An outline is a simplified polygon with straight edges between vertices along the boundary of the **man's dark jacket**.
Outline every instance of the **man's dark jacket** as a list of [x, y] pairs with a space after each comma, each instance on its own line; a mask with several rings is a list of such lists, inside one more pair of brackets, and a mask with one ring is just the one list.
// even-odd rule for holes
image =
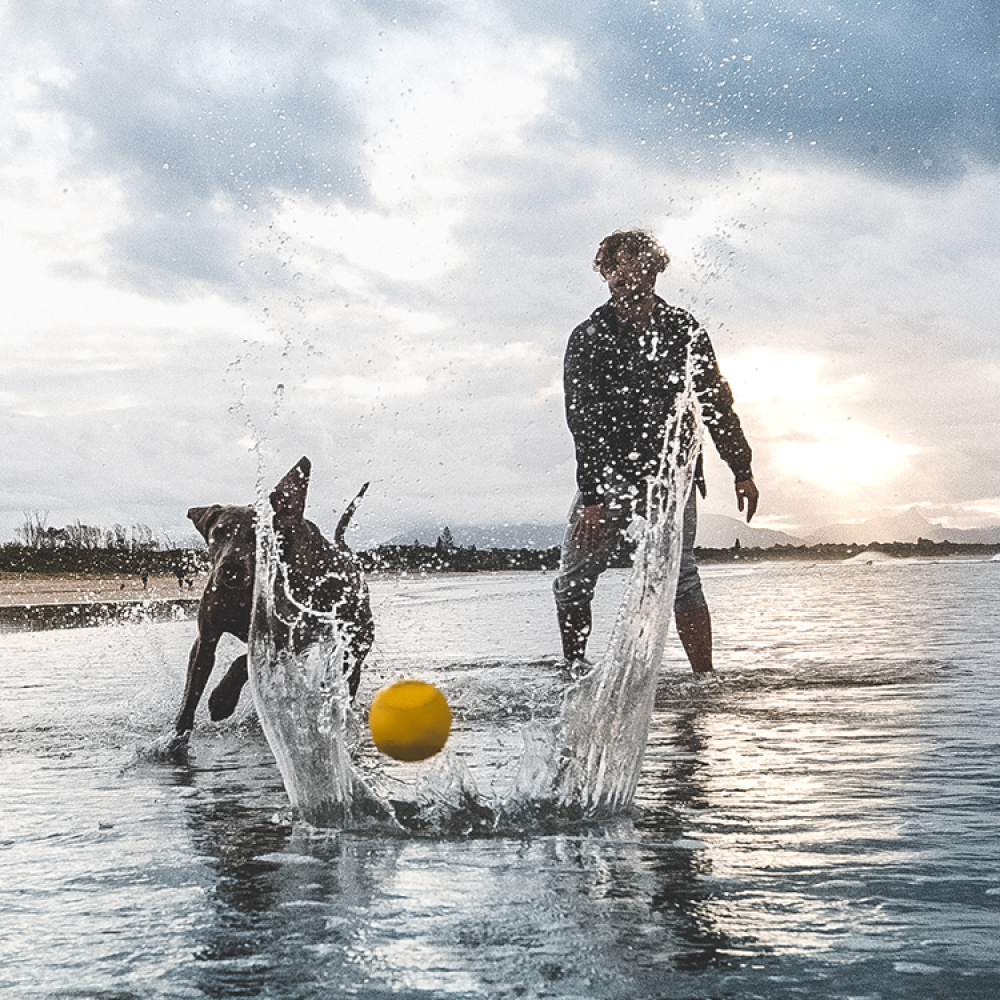
[[703, 419], [722, 458], [729, 465], [737, 482], [751, 478], [751, 451], [733, 407], [733, 394], [720, 372], [710, 339], [690, 314], [656, 297], [651, 331], [641, 333], [619, 320], [610, 302], [602, 306], [572, 332], [568, 343], [563, 371], [567, 419], [576, 447], [577, 481], [584, 503], [589, 505], [630, 492], [657, 473], [668, 419], [684, 386], [689, 354], [692, 366], [692, 381]]

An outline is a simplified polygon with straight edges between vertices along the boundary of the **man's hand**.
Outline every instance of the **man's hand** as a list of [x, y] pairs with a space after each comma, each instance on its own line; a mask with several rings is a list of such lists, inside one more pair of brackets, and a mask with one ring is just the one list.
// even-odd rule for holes
[[591, 553], [597, 550], [604, 541], [607, 528], [607, 516], [603, 504], [595, 504], [583, 507], [580, 517], [573, 530], [573, 537], [585, 552]]
[[735, 483], [735, 489], [739, 511], [742, 512], [746, 502], [746, 520], [748, 524], [756, 511], [759, 498], [759, 492], [752, 478]]

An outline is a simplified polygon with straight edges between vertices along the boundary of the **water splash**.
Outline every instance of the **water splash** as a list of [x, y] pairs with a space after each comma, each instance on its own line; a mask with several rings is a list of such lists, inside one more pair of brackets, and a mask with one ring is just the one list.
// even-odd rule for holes
[[[249, 679], [261, 725], [278, 764], [291, 804], [306, 821], [316, 826], [350, 827], [391, 818], [391, 808], [374, 794], [351, 763], [349, 741], [355, 726], [344, 667], [350, 644], [346, 626], [336, 609], [315, 609], [304, 604], [291, 592], [268, 510], [261, 504], [258, 511], [257, 575], [249, 641]], [[293, 635], [308, 635], [306, 644], [289, 641]]]
[[659, 473], [647, 486], [646, 521], [634, 559], [633, 568], [608, 647], [599, 663], [567, 691], [560, 718], [553, 729], [551, 750], [546, 753], [544, 736], [528, 733], [520, 771], [506, 811], [536, 814], [547, 811], [569, 820], [601, 819], [620, 813], [631, 805], [642, 765], [664, 649], [670, 631], [680, 562], [684, 510], [694, 484], [695, 468], [702, 438], [697, 402], [688, 373], [688, 384], [668, 425]]
[[[463, 763], [447, 749], [421, 772], [414, 799], [403, 802], [380, 797], [366, 782], [352, 761], [352, 734], [358, 731], [343, 671], [348, 645], [344, 625], [335, 612], [308, 608], [289, 591], [267, 508], [259, 504], [258, 566], [249, 653], [250, 681], [261, 724], [279, 765], [289, 799], [302, 818], [314, 826], [344, 828], [370, 824], [408, 832], [466, 836], [499, 831], [540, 829], [609, 818], [629, 810], [641, 772], [663, 651], [670, 633], [680, 560], [684, 509], [693, 486], [702, 433], [690, 374], [668, 426], [658, 475], [647, 484], [645, 521], [629, 581], [607, 651], [597, 665], [567, 691], [556, 723], [530, 723], [523, 731], [525, 746], [512, 789], [493, 803], [483, 799]], [[304, 619], [311, 642], [303, 649], [293, 649], [287, 638]]]

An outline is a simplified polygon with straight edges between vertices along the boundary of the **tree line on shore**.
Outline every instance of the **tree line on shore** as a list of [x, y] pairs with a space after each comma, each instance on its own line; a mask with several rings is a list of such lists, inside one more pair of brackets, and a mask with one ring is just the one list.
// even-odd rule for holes
[[695, 548], [696, 557], [702, 562], [725, 562], [741, 560], [750, 562], [799, 561], [842, 561], [869, 553], [878, 553], [895, 558], [907, 558], [990, 557], [1000, 554], [1000, 544], [980, 543], [959, 543], [918, 538], [916, 542], [870, 542], [863, 545], [855, 543], [820, 543], [809, 545], [778, 544], [764, 548], [754, 547], [741, 547], [739, 543], [728, 549]]
[[[17, 541], [0, 545], [0, 572], [9, 573], [123, 575], [147, 576], [172, 575], [187, 581], [208, 569], [209, 562], [206, 548], [162, 547], [156, 544], [122, 544], [83, 546], [65, 540], [56, 545], [32, 545]], [[555, 569], [559, 560], [559, 549], [498, 548], [482, 549], [441, 544], [440, 539], [437, 545], [426, 545], [415, 541], [412, 545], [387, 544], [360, 551], [356, 555], [367, 573], [418, 573], [507, 571], [516, 570], [537, 571]]]
[[147, 548], [135, 549], [112, 547], [81, 548], [70, 546], [54, 548], [32, 548], [16, 541], [0, 545], [0, 572], [18, 574], [60, 575], [65, 574], [86, 574], [98, 576], [135, 576], [143, 578], [154, 576], [174, 576], [180, 585], [191, 586], [193, 580], [208, 566], [207, 551], [190, 548]]
[[[16, 534], [18, 539], [0, 546], [0, 572], [52, 574], [69, 573], [148, 576], [171, 575], [186, 583], [208, 568], [207, 550], [202, 547], [184, 547], [158, 541], [149, 527], [115, 525], [107, 530], [76, 523], [66, 528], [49, 528], [37, 514], [31, 514]], [[369, 573], [411, 573], [517, 571], [552, 571], [559, 566], [559, 546], [544, 549], [456, 546], [447, 527], [433, 544], [383, 544], [357, 552], [361, 566]], [[858, 544], [774, 545], [766, 548], [735, 546], [726, 549], [696, 548], [696, 555], [701, 562], [842, 561], [870, 551], [898, 558], [991, 557], [1000, 553], [1000, 545], [939, 542], [921, 538], [914, 543], [901, 542]], [[611, 563], [619, 568], [631, 565], [636, 542], [627, 538]]]

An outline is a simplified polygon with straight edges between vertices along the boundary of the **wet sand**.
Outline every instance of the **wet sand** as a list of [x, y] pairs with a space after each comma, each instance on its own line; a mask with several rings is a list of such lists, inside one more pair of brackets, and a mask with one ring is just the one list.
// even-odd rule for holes
[[145, 587], [140, 577], [130, 575], [104, 576], [85, 574], [65, 574], [57, 575], [0, 573], [0, 608], [31, 607], [46, 605], [101, 604], [121, 602], [164, 601], [200, 598], [207, 578], [203, 575], [195, 578], [191, 587], [178, 588], [176, 576], [150, 576]]

